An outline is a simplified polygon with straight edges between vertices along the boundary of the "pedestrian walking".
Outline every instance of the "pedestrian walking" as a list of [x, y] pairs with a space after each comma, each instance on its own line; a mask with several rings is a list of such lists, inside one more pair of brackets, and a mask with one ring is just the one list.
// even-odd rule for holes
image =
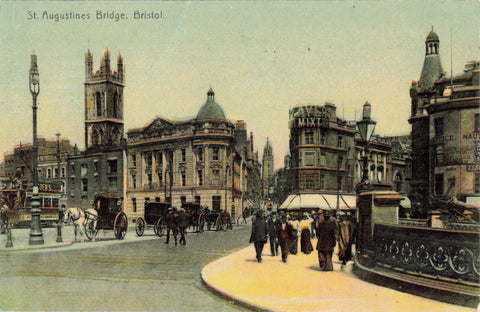
[[271, 255], [274, 256], [278, 255], [278, 248], [279, 248], [277, 235], [276, 232], [277, 224], [279, 221], [277, 217], [277, 215], [275, 211], [273, 211], [267, 220], [268, 235], [269, 237]]
[[352, 224], [345, 213], [341, 212], [339, 215], [339, 221], [338, 226], [339, 224], [338, 245], [338, 256], [340, 261], [342, 261], [342, 265], [341, 267], [343, 270], [343, 266], [349, 261], [352, 260], [352, 242], [351, 238], [352, 234]]
[[299, 226], [301, 230], [301, 234], [300, 235], [301, 239], [300, 241], [301, 251], [305, 254], [309, 254], [313, 251], [313, 247], [311, 242], [310, 229], [312, 222], [313, 224], [313, 219], [310, 218], [306, 212], [305, 212], [303, 217], [301, 221], [299, 222]]
[[186, 233], [186, 229], [188, 225], [188, 215], [185, 211], [184, 208], [180, 208], [178, 215], [178, 219], [177, 223], [178, 225], [180, 236], [179, 243], [182, 245], [186, 245], [186, 236], [185, 238]]
[[310, 217], [312, 220], [312, 222], [310, 226], [310, 235], [311, 239], [314, 239], [316, 236], [315, 231], [316, 223], [315, 225], [315, 220], [316, 220], [318, 216], [315, 210], [312, 210], [310, 216]]
[[324, 271], [333, 271], [332, 256], [334, 248], [336, 244], [335, 235], [335, 227], [332, 221], [329, 220], [329, 216], [322, 213], [324, 212], [319, 212], [319, 221], [317, 225], [317, 233], [318, 239], [316, 248], [318, 252], [318, 257], [319, 261], [320, 269]]
[[252, 229], [249, 243], [254, 243], [256, 254], [256, 258], [259, 263], [263, 262], [262, 261], [262, 254], [264, 246], [267, 241], [267, 232], [268, 234], [267, 224], [263, 216], [263, 212], [261, 209], [257, 210], [255, 219], [252, 224]]
[[291, 225], [287, 220], [287, 219], [286, 215], [282, 212], [280, 218], [280, 222], [277, 223], [277, 227], [276, 231], [279, 245], [281, 250], [282, 257], [282, 261], [286, 264], [289, 251], [290, 242], [293, 238], [293, 231], [294, 231]]
[[173, 212], [173, 208], [169, 208], [166, 218], [167, 231], [165, 244], [169, 244], [170, 232], [171, 231], [173, 235], [175, 241], [175, 245], [177, 245], [177, 229], [176, 218]]
[[297, 219], [296, 218], [289, 215], [287, 215], [287, 219], [291, 225], [293, 229], [293, 236], [290, 243], [290, 253], [294, 255], [296, 255], [298, 251], [298, 238], [300, 231], [299, 223]]

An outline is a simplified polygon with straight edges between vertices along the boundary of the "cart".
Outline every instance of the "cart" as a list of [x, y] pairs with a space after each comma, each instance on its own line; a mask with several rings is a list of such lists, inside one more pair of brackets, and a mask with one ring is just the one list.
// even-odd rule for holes
[[157, 236], [163, 235], [166, 225], [165, 218], [171, 205], [167, 203], [157, 202], [150, 202], [145, 205], [144, 218], [140, 217], [136, 220], [136, 224], [135, 229], [138, 236], [143, 236], [146, 226], [153, 226], [154, 232]]
[[116, 238], [119, 239], [123, 239], [126, 234], [128, 226], [128, 220], [126, 215], [122, 210], [122, 199], [116, 195], [108, 194], [96, 194], [93, 201], [94, 205], [94, 208], [97, 212], [98, 216], [96, 222], [89, 223], [89, 224], [85, 229], [85, 234], [89, 239], [93, 239], [101, 229], [106, 230], [113, 230]]

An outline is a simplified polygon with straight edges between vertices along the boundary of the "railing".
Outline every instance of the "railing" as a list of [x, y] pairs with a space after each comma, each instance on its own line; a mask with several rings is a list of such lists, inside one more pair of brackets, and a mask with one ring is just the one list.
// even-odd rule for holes
[[414, 274], [451, 282], [480, 285], [480, 256], [479, 251], [480, 231], [473, 231], [441, 229], [389, 224], [376, 224], [374, 231], [375, 261], [377, 265], [384, 266], [410, 274]]

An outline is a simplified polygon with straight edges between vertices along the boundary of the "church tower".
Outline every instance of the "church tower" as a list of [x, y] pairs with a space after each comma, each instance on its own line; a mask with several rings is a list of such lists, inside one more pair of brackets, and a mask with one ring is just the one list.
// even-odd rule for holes
[[93, 61], [91, 52], [88, 50], [85, 56], [85, 69], [86, 73], [85, 88], [85, 145], [87, 150], [92, 149], [102, 149], [107, 147], [120, 146], [124, 134], [123, 111], [124, 70], [122, 57], [119, 52], [117, 59], [117, 71], [112, 71], [110, 65], [110, 54], [108, 50], [105, 50], [100, 63], [100, 69], [93, 73]]
[[264, 148], [262, 164], [262, 171], [263, 193], [263, 197], [268, 199], [269, 195], [270, 181], [273, 175], [273, 149], [271, 143], [267, 137], [267, 141]]

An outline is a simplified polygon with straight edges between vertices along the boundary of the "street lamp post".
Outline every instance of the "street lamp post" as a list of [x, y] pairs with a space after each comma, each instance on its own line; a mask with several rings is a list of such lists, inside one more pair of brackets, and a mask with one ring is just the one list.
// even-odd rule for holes
[[38, 161], [37, 128], [37, 97], [40, 91], [39, 74], [37, 64], [37, 56], [34, 54], [31, 55], [31, 65], [29, 73], [29, 85], [33, 100], [32, 110], [33, 108], [33, 142], [32, 153], [33, 167], [32, 171], [33, 177], [33, 194], [31, 204], [31, 228], [29, 242], [30, 245], [42, 245], [44, 242], [41, 226], [40, 217], [41, 210], [38, 195], [38, 175], [37, 171]]
[[371, 104], [367, 101], [363, 107], [363, 111], [362, 120], [357, 122], [357, 126], [364, 146], [363, 167], [363, 173], [362, 177], [361, 182], [357, 184], [356, 189], [357, 193], [360, 193], [366, 190], [370, 189], [369, 183], [368, 172], [368, 146], [376, 125], [376, 121], [371, 120]]
[[[60, 199], [62, 193], [60, 170], [60, 164], [61, 160], [60, 153], [60, 143], [59, 139], [61, 134], [58, 132], [55, 134], [57, 138], [57, 181], [58, 185], [57, 186], [59, 189], [59, 198]], [[61, 224], [63, 221], [63, 211], [61, 206], [60, 208], [60, 201], [59, 199], [58, 206], [59, 212], [59, 219], [57, 225], [57, 242], [62, 242]]]

